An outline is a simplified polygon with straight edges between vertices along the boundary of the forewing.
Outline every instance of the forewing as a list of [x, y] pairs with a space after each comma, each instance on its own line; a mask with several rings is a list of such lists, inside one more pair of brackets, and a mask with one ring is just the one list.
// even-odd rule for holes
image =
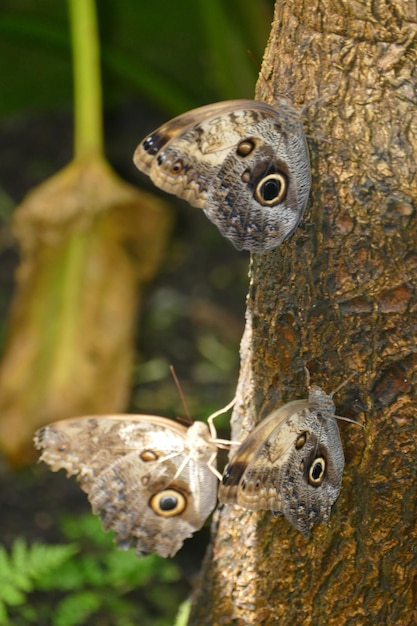
[[280, 470], [280, 462], [288, 449], [290, 437], [294, 430], [294, 424], [288, 419], [293, 415], [307, 409], [307, 400], [299, 400], [288, 403], [272, 413], [256, 427], [252, 433], [244, 440], [225, 469], [222, 481], [219, 490], [219, 500], [224, 503], [235, 504], [251, 510], [267, 509], [280, 510], [279, 486], [281, 481]]
[[254, 123], [266, 117], [276, 117], [276, 111], [265, 103], [249, 100], [232, 100], [212, 104], [192, 110], [169, 121], [146, 137], [138, 146], [134, 155], [134, 162], [138, 169], [147, 174], [156, 185], [163, 190], [176, 195], [188, 201], [191, 205], [205, 209], [210, 187], [222, 163], [230, 152], [234, 152], [241, 139], [249, 132], [252, 136]]

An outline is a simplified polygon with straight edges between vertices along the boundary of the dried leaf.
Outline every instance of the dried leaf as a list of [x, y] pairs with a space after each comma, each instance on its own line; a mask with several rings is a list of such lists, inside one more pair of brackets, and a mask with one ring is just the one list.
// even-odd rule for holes
[[120, 411], [124, 409], [128, 395], [137, 309], [140, 292], [139, 285], [153, 276], [163, 253], [169, 230], [169, 215], [165, 205], [159, 200], [121, 181], [101, 159], [87, 162], [75, 161], [29, 194], [17, 209], [14, 218], [14, 231], [21, 248], [21, 262], [17, 272], [17, 287], [9, 322], [9, 334], [0, 369], [0, 446], [12, 463], [19, 464], [30, 460], [32, 435], [37, 428], [51, 421], [81, 414]]

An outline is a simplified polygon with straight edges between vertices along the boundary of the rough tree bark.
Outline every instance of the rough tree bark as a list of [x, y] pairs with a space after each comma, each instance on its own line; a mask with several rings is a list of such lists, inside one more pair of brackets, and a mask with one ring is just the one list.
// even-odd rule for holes
[[355, 624], [417, 624], [417, 521], [416, 508], [417, 256], [417, 113], [417, 10], [414, 2], [394, 1], [279, 0], [258, 87], [257, 97], [271, 101], [271, 92], [287, 93], [298, 107], [305, 106], [313, 175], [312, 199], [303, 222], [292, 237], [274, 252], [252, 257], [246, 328], [241, 347], [242, 362], [237, 404], [232, 421], [232, 438], [246, 431], [281, 403], [307, 395], [304, 366], [309, 367], [312, 382], [331, 392], [357, 368], [359, 374], [335, 396], [338, 414], [361, 420], [365, 429], [340, 423], [346, 459], [342, 490], [327, 527], [319, 524], [306, 539], [281, 517], [275, 520], [269, 512], [250, 513], [228, 505], [217, 511], [213, 522], [214, 542], [196, 593], [190, 625]]

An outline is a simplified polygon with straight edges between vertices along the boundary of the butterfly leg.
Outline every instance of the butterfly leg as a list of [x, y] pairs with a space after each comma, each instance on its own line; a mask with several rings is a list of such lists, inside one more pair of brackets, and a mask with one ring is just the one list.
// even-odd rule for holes
[[217, 451], [214, 451], [209, 460], [207, 463], [207, 465], [209, 469], [218, 479], [220, 481], [222, 480], [222, 476], [215, 465], [217, 456]]
[[[236, 402], [236, 395], [224, 408], [220, 409], [208, 417], [207, 421], [211, 435], [214, 441], [217, 437], [217, 432], [214, 424], [214, 420], [220, 415], [226, 412], [232, 408]], [[219, 442], [225, 443], [225, 441], [219, 440]]]

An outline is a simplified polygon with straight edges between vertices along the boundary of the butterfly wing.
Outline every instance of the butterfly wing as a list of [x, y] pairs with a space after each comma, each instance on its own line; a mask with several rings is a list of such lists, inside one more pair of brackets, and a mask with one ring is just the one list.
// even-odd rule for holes
[[186, 200], [192, 205], [203, 209], [223, 234], [239, 249], [250, 249], [259, 252], [276, 246], [293, 232], [303, 214], [310, 188], [310, 171], [308, 149], [300, 120], [295, 110], [286, 102], [275, 108], [265, 103], [252, 100], [232, 100], [200, 107], [171, 120], [149, 135], [140, 143], [135, 152], [134, 162], [157, 186]]
[[237, 249], [247, 249], [257, 253], [275, 248], [292, 234], [302, 218], [307, 202], [311, 185], [310, 167], [308, 149], [301, 122], [296, 111], [286, 102], [275, 108], [260, 102], [239, 114], [243, 120], [241, 127], [242, 136], [234, 148], [225, 153], [216, 176], [212, 180], [204, 210], [208, 217], [214, 222], [225, 237], [229, 238]]
[[288, 445], [288, 434], [292, 435], [293, 427], [288, 421], [289, 417], [305, 409], [308, 404], [305, 400], [288, 403], [272, 413], [260, 423], [241, 444], [226, 467], [219, 490], [219, 500], [224, 503], [235, 504], [251, 510], [269, 509], [280, 510], [281, 504], [279, 487], [283, 479], [275, 470], [277, 463], [287, 451]]
[[[54, 471], [65, 469], [68, 476], [75, 475], [91, 504], [93, 513], [99, 515], [105, 528], [114, 530], [119, 548], [135, 547], [138, 555], [156, 552], [162, 556], [173, 556], [181, 547], [185, 539], [202, 526], [216, 504], [217, 480], [206, 464], [214, 451], [210, 447], [208, 430], [205, 424], [197, 422], [189, 429], [160, 416], [95, 416], [60, 421], [42, 428], [35, 434], [35, 446], [43, 451], [40, 458]], [[194, 430], [198, 424], [199, 431], [196, 437]], [[188, 436], [192, 430], [194, 437]]]
[[242, 111], [254, 103], [250, 100], [234, 100], [212, 104], [194, 109], [169, 121], [147, 136], [138, 146], [134, 155], [134, 162], [137, 168], [149, 176], [156, 186], [186, 200], [193, 206], [205, 208], [208, 191], [213, 173], [218, 169], [220, 162], [231, 149], [235, 148], [242, 136], [242, 128], [238, 124], [230, 125], [229, 117], [238, 106]]
[[[276, 514], [282, 513], [294, 527], [307, 536], [313, 525], [320, 521], [327, 523], [332, 505], [337, 498], [340, 491], [344, 460], [343, 451], [337, 423], [333, 411], [329, 413], [328, 405], [321, 403], [322, 398], [316, 395], [313, 399], [297, 401], [285, 405], [269, 416], [263, 428], [263, 421], [240, 447], [227, 467], [219, 491], [219, 501], [234, 503], [251, 510], [270, 509]], [[331, 398], [319, 390], [327, 399]]]

